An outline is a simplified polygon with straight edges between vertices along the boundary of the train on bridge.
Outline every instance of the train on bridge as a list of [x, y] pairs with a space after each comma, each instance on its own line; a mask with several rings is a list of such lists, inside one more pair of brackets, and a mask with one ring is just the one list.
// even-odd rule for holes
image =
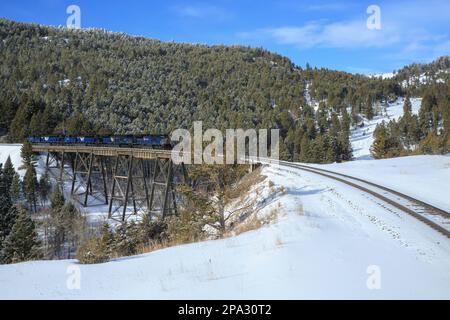
[[116, 135], [112, 136], [31, 136], [27, 139], [29, 143], [34, 144], [59, 145], [75, 146], [79, 145], [88, 146], [115, 147], [120, 147], [164, 149], [168, 150], [172, 148], [172, 143], [169, 137], [165, 135], [142, 135], [138, 136], [134, 135]]

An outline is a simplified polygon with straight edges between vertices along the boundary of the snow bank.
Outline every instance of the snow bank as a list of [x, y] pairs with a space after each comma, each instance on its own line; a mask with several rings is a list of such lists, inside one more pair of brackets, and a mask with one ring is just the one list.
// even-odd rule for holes
[[361, 161], [355, 161], [338, 164], [320, 165], [315, 166], [357, 177], [385, 186], [436, 206], [446, 211], [450, 212], [450, 200], [449, 196], [450, 188], [450, 154], [444, 156], [434, 155], [411, 156], [381, 160]]
[[[284, 192], [271, 200], [270, 205], [261, 210], [279, 209], [280, 214], [277, 221], [259, 229], [221, 240], [203, 242], [169, 248], [142, 255], [119, 259], [99, 265], [79, 265], [75, 260], [29, 262], [13, 265], [0, 265], [0, 299], [26, 298], [31, 299], [170, 299], [260, 299], [362, 298], [373, 299], [406, 298], [450, 299], [450, 243], [447, 239], [419, 221], [392, 208], [382, 206], [373, 199], [355, 189], [333, 180], [295, 169], [280, 167], [265, 167], [262, 172], [277, 190], [282, 187]], [[379, 271], [379, 288], [368, 286], [373, 276], [372, 270]], [[76, 274], [80, 275], [80, 287], [73, 286]]]

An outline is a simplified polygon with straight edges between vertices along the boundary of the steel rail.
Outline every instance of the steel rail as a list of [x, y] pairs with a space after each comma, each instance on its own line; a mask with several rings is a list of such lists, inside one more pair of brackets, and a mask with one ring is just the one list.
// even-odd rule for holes
[[[281, 165], [302, 170], [320, 175], [325, 177], [330, 178], [353, 187], [371, 195], [387, 203], [400, 210], [409, 214], [450, 239], [450, 231], [419, 213], [379, 193], [353, 182], [346, 180], [347, 179], [353, 179], [360, 182], [365, 183], [371, 186], [378, 188], [414, 203], [433, 211], [438, 214], [442, 215], [447, 218], [450, 217], [450, 213], [431, 205], [396, 191], [359, 178], [357, 178], [327, 170], [284, 161], [280, 161]], [[340, 176], [342, 177], [335, 177]]]

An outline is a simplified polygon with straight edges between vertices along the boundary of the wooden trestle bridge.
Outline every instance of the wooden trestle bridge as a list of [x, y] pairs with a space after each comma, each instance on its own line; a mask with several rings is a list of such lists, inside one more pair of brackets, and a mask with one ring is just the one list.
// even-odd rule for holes
[[176, 165], [171, 160], [171, 150], [111, 147], [56, 145], [32, 144], [32, 150], [37, 153], [46, 154], [46, 168], [56, 179], [63, 190], [69, 188], [72, 198], [79, 202], [85, 207], [96, 205], [108, 205], [108, 218], [124, 222], [131, 215], [145, 214], [156, 215], [163, 218], [169, 215], [177, 214], [177, 205], [175, 189], [175, 184], [187, 182], [187, 174], [184, 164]]

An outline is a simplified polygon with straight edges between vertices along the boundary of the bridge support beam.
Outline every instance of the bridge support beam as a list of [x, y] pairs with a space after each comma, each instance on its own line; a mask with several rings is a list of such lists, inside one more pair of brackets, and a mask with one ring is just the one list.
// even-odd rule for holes
[[[64, 151], [60, 152], [47, 152], [46, 159], [46, 166], [45, 168], [56, 181], [59, 188], [61, 188], [61, 192], [64, 192], [64, 184], [66, 181], [70, 181], [71, 177], [71, 173], [66, 170], [67, 169], [66, 162], [71, 157], [67, 157]], [[54, 169], [56, 169], [56, 173]]]
[[[115, 159], [114, 169], [112, 173], [112, 177], [111, 192], [109, 200], [108, 218], [123, 221], [127, 219], [131, 210], [131, 215], [137, 215], [141, 213], [145, 214], [149, 207], [150, 202], [146, 178], [144, 160], [135, 158], [131, 155], [118, 155]], [[129, 207], [131, 201], [132, 208]]]
[[[80, 202], [84, 207], [88, 207], [88, 200], [90, 195], [100, 203], [108, 204], [108, 193], [106, 185], [106, 169], [102, 157], [91, 153], [81, 153], [77, 152], [73, 162], [71, 194], [73, 198]], [[97, 182], [100, 178], [102, 182], [98, 187], [94, 186], [94, 176], [98, 177]], [[102, 189], [102, 191], [95, 192]]]
[[[150, 184], [150, 190], [148, 212], [149, 216], [159, 216], [163, 218], [172, 214], [177, 214], [176, 198], [173, 179], [174, 169], [173, 163], [171, 159], [155, 159], [153, 162], [153, 169]], [[171, 197], [171, 201], [169, 201], [169, 196]]]
[[46, 166], [53, 178], [63, 187], [65, 180], [70, 180], [69, 188], [73, 199], [85, 207], [107, 203], [108, 218], [124, 222], [130, 215], [147, 214], [151, 217], [165, 218], [170, 215], [177, 214], [177, 201], [174, 185], [178, 183], [187, 183], [187, 172], [184, 165], [176, 166], [171, 159], [171, 154], [169, 150], [139, 148], [105, 147], [81, 145], [69, 145], [37, 144], [32, 146], [34, 152], [43, 152], [47, 153]]

